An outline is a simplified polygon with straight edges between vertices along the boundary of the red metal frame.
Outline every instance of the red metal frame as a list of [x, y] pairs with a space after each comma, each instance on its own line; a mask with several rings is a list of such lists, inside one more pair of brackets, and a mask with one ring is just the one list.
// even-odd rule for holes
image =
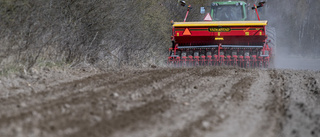
[[[199, 65], [216, 65], [214, 66], [221, 65], [230, 65], [242, 67], [268, 67], [269, 65], [271, 52], [271, 49], [266, 42], [263, 47], [264, 48], [258, 49], [252, 49], [255, 51], [259, 51], [260, 54], [260, 52], [265, 56], [260, 56], [254, 55], [250, 56], [236, 55], [230, 56], [232, 55], [221, 55], [221, 53], [222, 49], [225, 53], [229, 49], [221, 47], [224, 45], [220, 44], [219, 44], [217, 48], [204, 49], [198, 50], [200, 49], [196, 50], [200, 52], [203, 51], [208, 51], [208, 50], [217, 52], [217, 54], [212, 56], [210, 55], [207, 56], [203, 55], [199, 56], [195, 56], [189, 55], [181, 57], [177, 55], [177, 56], [170, 56], [168, 59], [168, 64], [174, 63], [175, 64], [179, 66], [183, 65], [181, 64], [186, 64], [190, 66]], [[169, 50], [174, 52], [175, 54], [176, 55], [178, 49], [178, 45], [177, 44], [175, 48], [170, 48]], [[238, 52], [242, 52], [247, 51], [249, 50], [245, 48], [240, 48], [242, 49], [237, 49]], [[269, 51], [269, 55], [265, 55], [265, 51]], [[185, 51], [189, 50], [191, 49], [186, 49]], [[194, 50], [196, 49], [192, 49], [190, 50]]]
[[223, 37], [224, 39], [224, 43], [222, 44], [229, 45], [261, 45], [264, 43], [265, 37], [265, 27], [263, 26], [242, 26], [236, 27], [238, 26], [235, 26], [231, 27], [227, 27], [225, 28], [230, 28], [230, 32], [212, 32], [208, 31], [209, 29], [214, 27], [188, 27], [188, 28], [191, 33], [191, 35], [185, 36], [183, 34], [186, 29], [186, 27], [181, 27], [173, 28], [173, 33], [174, 39], [177, 44], [178, 42], [180, 46], [185, 45], [189, 46], [190, 44], [193, 45], [217, 45], [221, 42], [219, 41], [211, 40], [215, 37]]
[[258, 12], [257, 7], [254, 3], [255, 10], [259, 21], [260, 21], [260, 18]]
[[188, 7], [188, 9], [186, 15], [184, 19], [184, 21], [185, 23], [188, 16], [191, 6], [190, 4]]

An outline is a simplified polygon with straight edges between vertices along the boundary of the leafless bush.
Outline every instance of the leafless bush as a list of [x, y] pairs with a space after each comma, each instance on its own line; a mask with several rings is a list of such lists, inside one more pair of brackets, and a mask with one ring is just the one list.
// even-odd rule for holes
[[108, 8], [104, 7], [105, 2], [101, 0], [94, 0], [88, 1], [84, 0], [80, 1], [72, 0], [63, 1], [55, 0], [10, 0], [5, 1], [1, 1], [1, 30], [2, 32], [1, 39], [8, 42], [0, 46], [5, 56], [15, 55], [14, 61], [21, 62], [29, 67], [33, 66], [39, 58], [64, 61], [69, 62], [74, 62], [86, 60], [91, 63], [95, 61], [97, 52], [101, 50], [102, 46], [100, 43], [106, 32], [105, 26], [107, 22], [103, 19], [107, 12]]

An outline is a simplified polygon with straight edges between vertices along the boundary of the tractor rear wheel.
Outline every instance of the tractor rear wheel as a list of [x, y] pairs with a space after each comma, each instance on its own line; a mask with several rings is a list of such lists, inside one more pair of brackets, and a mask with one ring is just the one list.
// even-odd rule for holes
[[[266, 34], [268, 37], [267, 41], [269, 42], [268, 45], [271, 49], [272, 47], [270, 61], [269, 67], [270, 66], [271, 68], [275, 68], [276, 50], [277, 52], [276, 47], [277, 43], [276, 30], [274, 27], [269, 27], [269, 25], [266, 29]], [[270, 43], [269, 41], [270, 39]]]

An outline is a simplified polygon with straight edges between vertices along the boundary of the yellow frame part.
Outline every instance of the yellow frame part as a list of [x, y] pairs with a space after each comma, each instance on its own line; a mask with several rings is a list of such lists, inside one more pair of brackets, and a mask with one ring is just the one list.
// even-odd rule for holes
[[173, 26], [176, 27], [204, 27], [209, 26], [207, 27], [214, 26], [266, 26], [268, 23], [268, 21], [207, 21], [205, 22], [174, 22]]

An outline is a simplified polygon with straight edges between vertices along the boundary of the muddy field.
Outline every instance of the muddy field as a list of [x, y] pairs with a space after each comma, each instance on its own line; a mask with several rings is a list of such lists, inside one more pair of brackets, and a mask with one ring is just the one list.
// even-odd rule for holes
[[197, 68], [169, 68], [129, 69], [102, 71], [84, 70], [64, 71], [45, 69], [40, 71], [34, 70], [32, 74], [26, 75], [22, 74], [1, 78], [0, 119], [0, 137], [27, 137], [55, 137], [59, 136], [74, 137], [104, 136], [113, 137], [198, 137], [202, 136], [207, 137], [215, 136], [220, 137], [255, 137], [259, 136], [272, 137], [294, 136], [313, 137], [318, 137], [320, 133], [320, 71], [295, 70], [253, 69], [201, 67]]

